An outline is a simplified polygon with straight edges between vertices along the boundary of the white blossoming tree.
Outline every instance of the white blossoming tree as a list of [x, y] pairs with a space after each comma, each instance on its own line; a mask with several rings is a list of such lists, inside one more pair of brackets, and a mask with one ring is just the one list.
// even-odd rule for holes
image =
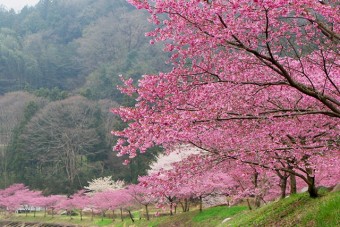
[[90, 193], [93, 193], [107, 191], [111, 191], [120, 189], [124, 188], [125, 184], [125, 182], [121, 180], [114, 181], [112, 178], [112, 176], [109, 176], [105, 177], [100, 177], [88, 182], [89, 186], [86, 186], [84, 187], [85, 189], [90, 191]]

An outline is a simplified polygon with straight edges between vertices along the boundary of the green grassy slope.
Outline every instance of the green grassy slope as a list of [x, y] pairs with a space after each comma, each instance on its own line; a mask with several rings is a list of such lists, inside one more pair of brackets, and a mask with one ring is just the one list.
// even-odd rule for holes
[[312, 199], [306, 194], [299, 194], [274, 202], [254, 211], [247, 211], [237, 215], [233, 216], [231, 220], [221, 226], [306, 226], [310, 227], [315, 226], [320, 226], [331, 227], [340, 226], [340, 192], [323, 194], [318, 198]]

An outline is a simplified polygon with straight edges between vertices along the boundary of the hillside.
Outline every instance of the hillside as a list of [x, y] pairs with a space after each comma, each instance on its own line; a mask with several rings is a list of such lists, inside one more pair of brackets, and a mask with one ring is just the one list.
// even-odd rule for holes
[[[118, 98], [120, 95], [113, 85], [118, 82], [118, 75], [122, 74], [126, 76], [136, 78], [143, 74], [158, 71], [164, 66], [161, 48], [149, 45], [149, 38], [144, 35], [147, 31], [151, 30], [151, 26], [147, 21], [147, 17], [143, 12], [138, 11], [124, 0], [117, 0], [113, 1], [105, 0], [96, 1], [90, 0], [63, 0], [59, 1], [41, 0], [35, 7], [26, 7], [17, 14], [12, 11], [7, 11], [0, 7], [0, 94], [11, 91], [26, 89], [52, 88], [56, 87], [63, 90], [72, 91], [79, 88], [88, 97], [93, 99], [104, 98]], [[109, 92], [108, 89], [115, 90]]]

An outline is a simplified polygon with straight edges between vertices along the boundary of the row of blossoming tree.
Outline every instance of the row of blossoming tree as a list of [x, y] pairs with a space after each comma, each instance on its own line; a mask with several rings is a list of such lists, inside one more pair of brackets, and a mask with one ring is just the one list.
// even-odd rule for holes
[[81, 220], [83, 217], [83, 211], [89, 211], [93, 220], [94, 214], [101, 214], [103, 218], [107, 212], [117, 209], [121, 209], [121, 217], [123, 221], [123, 210], [126, 210], [132, 219], [132, 216], [130, 212], [132, 208], [136, 208], [136, 203], [133, 199], [134, 194], [133, 187], [125, 188], [106, 188], [106, 189], [87, 194], [84, 189], [70, 196], [55, 195], [43, 196], [41, 191], [32, 191], [22, 184], [14, 184], [5, 189], [0, 190], [0, 210], [9, 214], [20, 211], [27, 213], [34, 212], [34, 217], [37, 210], [44, 210], [44, 217], [48, 213], [53, 216], [61, 211], [62, 211], [66, 214], [72, 214], [75, 210], [79, 211]]
[[197, 173], [194, 178], [190, 178], [190, 174], [178, 174], [177, 169], [178, 165], [182, 165], [182, 161], [172, 163], [169, 169], [161, 169], [147, 176], [141, 177], [138, 185], [126, 185], [121, 181], [113, 181], [110, 177], [94, 179], [89, 186], [72, 195], [68, 196], [57, 195], [43, 196], [42, 191], [35, 191], [31, 190], [22, 184], [14, 184], [5, 189], [0, 190], [0, 210], [9, 214], [20, 211], [25, 213], [34, 212], [34, 217], [37, 211], [44, 211], [44, 217], [48, 213], [53, 216], [61, 213], [73, 215], [74, 211], [78, 211], [81, 221], [83, 218], [83, 213], [87, 212], [93, 219], [94, 215], [100, 215], [104, 218], [109, 212], [114, 219], [114, 211], [119, 209], [121, 218], [123, 221], [123, 210], [134, 221], [131, 211], [140, 209], [142, 206], [145, 210], [145, 218], [149, 221], [149, 205], [156, 207], [165, 209], [168, 204], [171, 216], [179, 203], [181, 204], [184, 212], [189, 211], [189, 201], [198, 201], [202, 212], [202, 198], [209, 196], [213, 196], [220, 195], [229, 197], [236, 194], [230, 193], [237, 188], [234, 178], [223, 173], [209, 173], [205, 172]]
[[[173, 67], [170, 72], [153, 75], [144, 75], [136, 87], [131, 79], [125, 80], [125, 86], [120, 89], [125, 93], [138, 96], [135, 107], [116, 108], [111, 111], [120, 116], [129, 126], [122, 131], [112, 131], [114, 135], [120, 137], [114, 149], [121, 155], [127, 155], [132, 158], [154, 146], [162, 146], [171, 152], [173, 146], [177, 144], [194, 146], [208, 153], [193, 157], [177, 167], [175, 172], [181, 180], [201, 178], [207, 180], [200, 172], [227, 173], [231, 171], [238, 172], [239, 187], [248, 181], [258, 188], [260, 180], [275, 175], [284, 198], [288, 181], [293, 194], [296, 190], [296, 182], [302, 180], [308, 187], [308, 191], [311, 197], [318, 197], [317, 187], [325, 176], [332, 185], [339, 182], [339, 166], [335, 163], [339, 161], [340, 77], [340, 65], [339, 56], [340, 31], [339, 2], [335, 0], [191, 0], [184, 1], [169, 0], [128, 0], [136, 7], [147, 11], [156, 28], [147, 34], [152, 37], [151, 44], [165, 40], [165, 50], [171, 53], [169, 61]], [[145, 178], [146, 186], [158, 181], [155, 178]], [[186, 189], [191, 193], [195, 193], [193, 189]], [[253, 172], [251, 177], [245, 173]], [[201, 171], [193, 170], [200, 167]]]
[[[53, 216], [61, 211], [70, 215], [77, 210], [82, 220], [84, 211], [93, 218], [95, 214], [104, 217], [109, 213], [114, 220], [115, 210], [119, 210], [121, 219], [123, 222], [123, 210], [134, 221], [131, 211], [144, 208], [145, 218], [149, 221], [149, 205], [165, 210], [167, 206], [171, 216], [180, 204], [183, 212], [189, 211], [190, 203], [195, 203], [202, 212], [203, 200], [208, 197], [213, 198], [217, 196], [224, 198], [221, 203], [236, 203], [242, 200], [247, 202], [250, 210], [253, 206], [257, 207], [280, 196], [283, 198], [286, 194], [286, 190], [290, 188], [291, 193], [306, 186], [302, 180], [292, 181], [287, 185], [282, 182], [283, 177], [274, 171], [269, 171], [250, 164], [239, 165], [238, 161], [232, 160], [217, 159], [206, 151], [185, 147], [185, 152], [192, 153], [184, 157], [169, 158], [169, 156], [161, 156], [153, 167], [148, 176], [140, 176], [138, 185], [125, 185], [123, 181], [113, 181], [111, 177], [99, 178], [89, 182], [89, 186], [68, 197], [59, 195], [43, 196], [41, 191], [32, 191], [22, 184], [15, 184], [0, 191], [0, 211], [11, 213], [20, 210], [27, 213], [32, 212], [36, 213], [37, 209], [44, 210], [44, 216], [47, 216], [47, 212]], [[323, 186], [332, 186], [336, 172], [325, 175], [319, 171], [315, 175]], [[338, 161], [333, 169], [336, 170], [340, 163]], [[158, 169], [157, 165], [164, 166]]]

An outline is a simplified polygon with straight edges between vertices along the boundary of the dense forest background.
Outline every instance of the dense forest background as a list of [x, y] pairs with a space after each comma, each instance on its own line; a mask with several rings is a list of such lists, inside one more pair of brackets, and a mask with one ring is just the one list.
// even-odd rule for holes
[[119, 75], [136, 79], [141, 75], [166, 70], [165, 56], [160, 46], [149, 45], [149, 40], [144, 34], [151, 29], [145, 14], [131, 6], [123, 0], [42, 0], [36, 6], [23, 8], [19, 14], [0, 6], [0, 188], [18, 182], [24, 183], [32, 188], [43, 190], [46, 194], [71, 193], [84, 186], [92, 179], [103, 176], [113, 175], [115, 179], [122, 179], [128, 182], [135, 182], [139, 174], [143, 175], [156, 154], [158, 149], [135, 158], [129, 166], [122, 166], [123, 157], [117, 157], [112, 148], [115, 139], [110, 134], [110, 130], [124, 127], [123, 123], [109, 112], [110, 108], [119, 105], [132, 105], [134, 100], [121, 94], [116, 88], [120, 83]]

